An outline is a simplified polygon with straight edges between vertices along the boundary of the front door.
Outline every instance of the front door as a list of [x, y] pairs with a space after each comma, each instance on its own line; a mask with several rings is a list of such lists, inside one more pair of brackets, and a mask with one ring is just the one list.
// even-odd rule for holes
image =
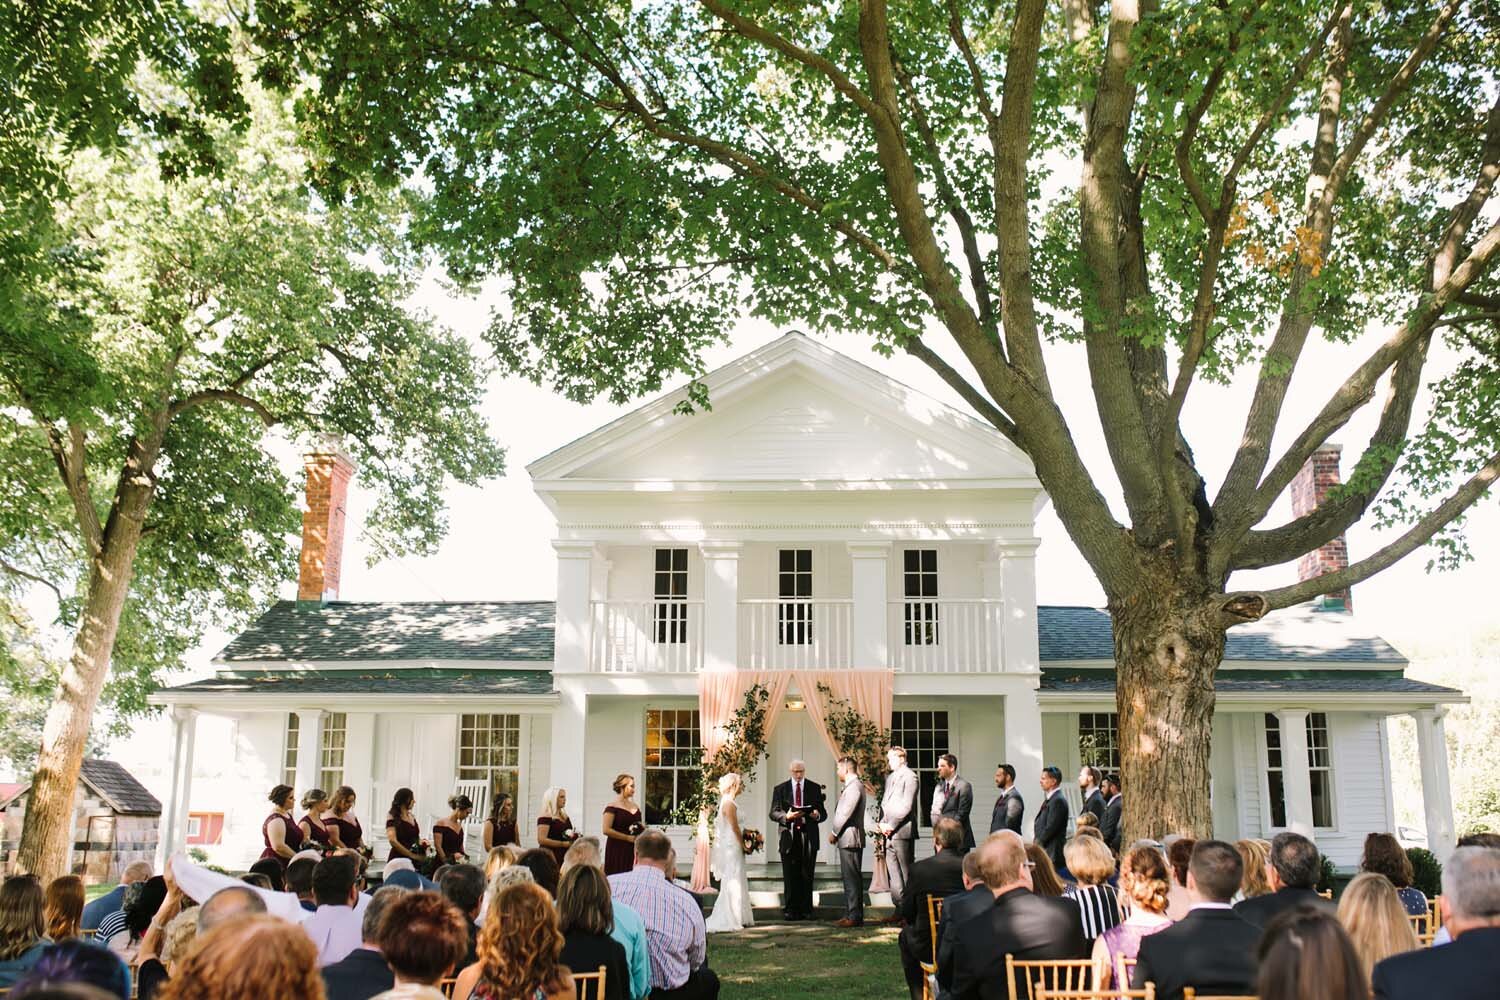
[[[771, 789], [789, 778], [789, 768], [792, 761], [800, 758], [807, 766], [807, 779], [823, 786], [830, 817], [837, 797], [837, 780], [833, 756], [815, 730], [805, 710], [791, 711], [784, 708], [778, 715], [768, 746], [767, 774], [764, 782], [766, 807], [768, 813]], [[829, 827], [825, 822], [821, 830], [819, 862], [831, 862], [831, 849], [825, 840]], [[767, 821], [768, 863], [777, 861], [774, 836], [776, 828]]]

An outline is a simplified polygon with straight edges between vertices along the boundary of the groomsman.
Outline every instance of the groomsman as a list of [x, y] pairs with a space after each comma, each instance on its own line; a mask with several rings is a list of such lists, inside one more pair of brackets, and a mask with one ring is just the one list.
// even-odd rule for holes
[[998, 766], [995, 776], [996, 787], [1001, 791], [993, 809], [990, 833], [1007, 830], [1020, 834], [1024, 815], [1024, 801], [1015, 785], [1016, 772], [1013, 766], [1007, 763], [1003, 763]]
[[790, 780], [777, 785], [773, 792], [770, 818], [780, 826], [779, 851], [782, 865], [784, 889], [784, 916], [790, 920], [812, 919], [812, 890], [818, 843], [818, 825], [827, 818], [824, 792], [821, 785], [806, 779], [804, 762], [795, 759], [790, 766]]
[[1082, 804], [1082, 811], [1091, 813], [1102, 823], [1105, 808], [1105, 800], [1101, 791], [1102, 773], [1097, 767], [1085, 766], [1080, 769], [1077, 781], [1080, 789]]
[[934, 826], [940, 818], [947, 817], [959, 822], [964, 832], [963, 852], [971, 850], [975, 845], [970, 819], [973, 801], [973, 792], [971, 783], [957, 775], [958, 758], [950, 753], [944, 753], [938, 760], [937, 771], [939, 782], [934, 793], [930, 817]]
[[[894, 745], [888, 751], [887, 758], [889, 770], [882, 797], [880, 830], [886, 837], [886, 860], [893, 905], [900, 914], [914, 859], [917, 807], [920, 790], [918, 776], [908, 767], [905, 749]], [[887, 922], [900, 923], [902, 918], [894, 916]]]
[[1067, 800], [1061, 789], [1061, 771], [1055, 766], [1046, 766], [1041, 775], [1039, 783], [1045, 796], [1034, 821], [1034, 840], [1048, 855], [1057, 870], [1064, 870], [1063, 846], [1066, 839], [1069, 811]]
[[1107, 845], [1118, 855], [1120, 850], [1122, 805], [1120, 778], [1112, 773], [1104, 779], [1103, 789], [1106, 800], [1105, 811], [1100, 823], [1100, 830]]
[[833, 831], [829, 834], [828, 842], [837, 846], [846, 905], [845, 916], [834, 925], [843, 928], [862, 926], [864, 885], [862, 874], [862, 861], [864, 846], [865, 793], [852, 758], [844, 757], [837, 762], [837, 774], [842, 784], [832, 821]]

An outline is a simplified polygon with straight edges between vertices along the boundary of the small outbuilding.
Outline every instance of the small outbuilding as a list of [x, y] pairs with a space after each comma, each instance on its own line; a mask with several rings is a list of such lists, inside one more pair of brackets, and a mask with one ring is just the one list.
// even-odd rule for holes
[[[117, 882], [126, 865], [141, 860], [153, 863], [157, 847], [162, 809], [161, 802], [119, 763], [102, 759], [84, 759], [75, 796], [72, 871], [89, 883]], [[0, 794], [0, 813], [4, 813], [0, 830], [0, 856], [5, 859], [7, 871], [13, 864], [19, 844], [29, 798], [30, 785], [9, 786], [10, 795]]]

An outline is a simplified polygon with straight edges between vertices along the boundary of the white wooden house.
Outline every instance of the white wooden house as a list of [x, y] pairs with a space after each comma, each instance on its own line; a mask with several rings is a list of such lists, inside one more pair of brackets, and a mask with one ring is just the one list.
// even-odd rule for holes
[[[930, 785], [938, 753], [953, 752], [976, 787], [975, 826], [987, 828], [997, 763], [1013, 763], [1030, 804], [1044, 763], [1075, 775], [1085, 749], [1116, 762], [1112, 648], [1108, 616], [1094, 608], [1037, 606], [1035, 518], [1047, 499], [1026, 458], [993, 430], [799, 334], [787, 335], [705, 377], [714, 408], [689, 416], [675, 411], [685, 391], [672, 392], [530, 464], [535, 489], [556, 516], [556, 602], [359, 603], [336, 600], [347, 461], [333, 451], [310, 456], [300, 600], [278, 602], [215, 657], [216, 677], [159, 692], [176, 721], [174, 781], [162, 842], [177, 845], [204, 795], [226, 811], [220, 860], [246, 864], [258, 851], [270, 785], [355, 787], [366, 828], [380, 827], [392, 791], [410, 785], [427, 820], [456, 788], [511, 791], [520, 800], [523, 840], [529, 843], [544, 787], [565, 786], [576, 825], [595, 832], [617, 772], [637, 774], [650, 822], [663, 824], [691, 782], [699, 741], [699, 672], [712, 669], [891, 670], [893, 678], [892, 731]], [[1263, 836], [1290, 825], [1310, 829], [1337, 864], [1354, 863], [1365, 832], [1394, 829], [1386, 719], [1403, 713], [1417, 719], [1429, 839], [1438, 851], [1453, 843], [1442, 713], [1463, 694], [1404, 678], [1405, 659], [1331, 599], [1231, 631], [1218, 688], [1212, 759], [1214, 823], [1220, 837]], [[792, 687], [770, 739], [770, 757], [751, 788], [747, 814], [765, 816], [770, 786], [799, 757], [817, 780], [833, 780], [833, 762], [798, 703], [814, 695]], [[234, 763], [211, 790], [193, 786], [193, 755], [206, 752]], [[230, 719], [227, 742], [206, 748], [195, 738], [201, 715]]]

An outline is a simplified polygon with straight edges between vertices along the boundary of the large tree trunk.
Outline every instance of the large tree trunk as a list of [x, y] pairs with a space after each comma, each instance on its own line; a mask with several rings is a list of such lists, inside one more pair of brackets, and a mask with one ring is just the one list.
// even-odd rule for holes
[[1123, 782], [1123, 842], [1173, 833], [1202, 837], [1212, 834], [1209, 768], [1214, 697], [1213, 676], [1223, 657], [1225, 635], [1221, 616], [1207, 591], [1185, 594], [1174, 581], [1146, 577], [1137, 591], [1111, 605], [1117, 673], [1117, 702]]

